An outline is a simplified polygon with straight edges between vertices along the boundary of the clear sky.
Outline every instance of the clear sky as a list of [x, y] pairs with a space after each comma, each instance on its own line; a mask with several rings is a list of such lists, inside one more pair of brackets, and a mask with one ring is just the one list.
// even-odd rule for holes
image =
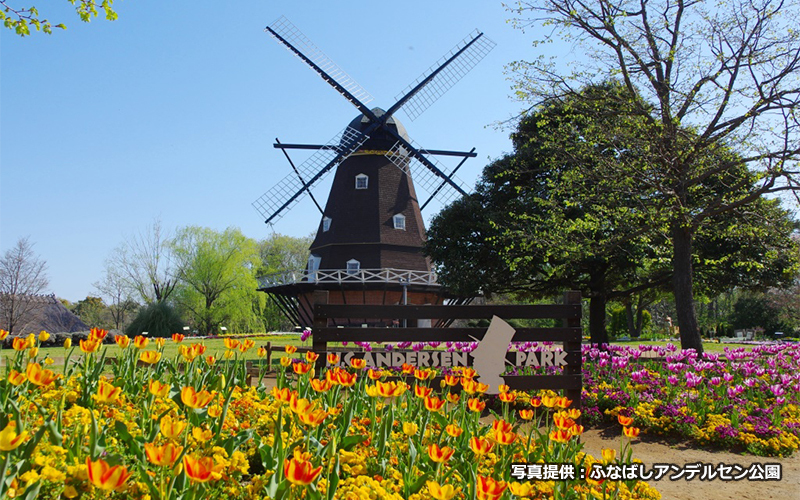
[[[504, 66], [514, 60], [535, 58], [543, 53], [530, 44], [538, 33], [515, 30], [507, 21], [511, 16], [497, 0], [379, 2], [375, 1], [207, 1], [117, 0], [118, 21], [97, 20], [82, 24], [65, 0], [35, 3], [44, 18], [67, 24], [67, 30], [21, 38], [4, 29], [0, 34], [0, 247], [3, 252], [27, 235], [39, 256], [48, 262], [51, 292], [74, 302], [94, 293], [93, 283], [102, 278], [103, 262], [121, 242], [159, 218], [167, 230], [194, 224], [214, 228], [239, 227], [248, 237], [263, 239], [273, 232], [303, 237], [316, 229], [320, 216], [308, 197], [270, 228], [250, 204], [292, 170], [280, 152], [271, 146], [277, 136], [282, 142], [325, 143], [359, 113], [318, 76], [264, 32], [264, 27], [284, 15], [375, 98], [371, 105], [389, 108], [397, 95], [476, 27], [498, 44], [494, 50], [439, 101], [413, 122], [400, 112], [398, 116], [418, 145], [429, 149], [477, 150], [478, 157], [468, 161], [458, 174], [470, 191], [486, 163], [510, 150], [509, 132], [492, 125], [517, 113], [524, 105], [514, 101]], [[296, 151], [290, 153], [297, 164], [310, 154]], [[458, 159], [443, 157], [440, 163], [451, 169]], [[442, 207], [431, 205], [424, 214], [429, 217]], [[315, 192], [324, 204], [326, 185]]]

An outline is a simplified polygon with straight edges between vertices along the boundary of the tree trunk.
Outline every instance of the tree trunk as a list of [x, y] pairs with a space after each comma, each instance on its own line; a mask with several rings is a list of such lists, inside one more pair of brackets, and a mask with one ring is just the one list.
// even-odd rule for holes
[[605, 278], [605, 267], [591, 275], [589, 283], [590, 293], [589, 320], [590, 342], [593, 344], [606, 344], [609, 342], [608, 335], [606, 328], [606, 301]]
[[688, 229], [681, 227], [680, 222], [675, 222], [672, 229], [673, 249], [673, 290], [677, 315], [677, 324], [680, 330], [681, 348], [686, 349], [695, 349], [698, 353], [702, 353], [703, 349], [698, 327], [693, 295], [693, 265], [692, 261], [693, 245], [693, 233]]
[[640, 332], [636, 330], [638, 329], [634, 319], [633, 308], [631, 299], [630, 298], [624, 303], [629, 336], [632, 338], [637, 338]]

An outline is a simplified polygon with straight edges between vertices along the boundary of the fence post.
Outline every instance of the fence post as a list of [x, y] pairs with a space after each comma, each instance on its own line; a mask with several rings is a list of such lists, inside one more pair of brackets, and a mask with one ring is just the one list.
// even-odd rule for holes
[[327, 341], [320, 341], [317, 333], [320, 328], [328, 327], [328, 318], [318, 318], [314, 313], [314, 306], [317, 304], [328, 304], [328, 291], [318, 290], [313, 292], [311, 304], [313, 317], [312, 340], [312, 350], [319, 355], [315, 366], [317, 374], [320, 374], [326, 363]]
[[[582, 376], [581, 337], [576, 341], [567, 341], [563, 342], [563, 349], [567, 352], [578, 352], [578, 360], [577, 365], [569, 364], [565, 367], [564, 375], [575, 375]], [[566, 392], [566, 397], [573, 401], [573, 407], [581, 410], [581, 399], [582, 385], [576, 389], [568, 389]], [[581, 292], [572, 290], [565, 292], [564, 299], [565, 304], [570, 305], [581, 305]], [[579, 311], [578, 317], [571, 317], [564, 320], [564, 327], [581, 327], [581, 316]]]

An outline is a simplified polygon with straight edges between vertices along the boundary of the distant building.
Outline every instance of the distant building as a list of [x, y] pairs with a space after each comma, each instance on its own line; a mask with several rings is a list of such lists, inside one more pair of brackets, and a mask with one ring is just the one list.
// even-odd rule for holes
[[[14, 298], [15, 301], [28, 301], [33, 307], [25, 307], [28, 312], [18, 319], [13, 334], [22, 335], [30, 333], [37, 333], [43, 330], [52, 333], [68, 333], [80, 331], [85, 331], [91, 329], [83, 321], [71, 312], [56, 298], [54, 294], [42, 295], [19, 296]], [[5, 313], [4, 308], [9, 301], [7, 296], [0, 297], [0, 322], [4, 323]], [[3, 324], [1, 328], [7, 329], [7, 325]]]

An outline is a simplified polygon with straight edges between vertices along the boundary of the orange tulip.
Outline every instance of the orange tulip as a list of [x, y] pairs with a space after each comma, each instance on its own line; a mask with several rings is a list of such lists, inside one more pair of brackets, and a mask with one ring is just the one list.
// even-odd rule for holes
[[448, 393], [446, 397], [449, 402], [453, 404], [457, 404], [460, 399], [460, 395], [455, 393]]
[[516, 434], [513, 432], [506, 432], [502, 430], [495, 430], [493, 434], [493, 438], [498, 444], [507, 445], [512, 444], [516, 439]]
[[27, 380], [27, 377], [25, 373], [21, 373], [13, 369], [9, 372], [8, 379], [7, 379], [9, 383], [15, 386], [19, 386]]
[[358, 376], [354, 373], [351, 374], [343, 370], [338, 373], [338, 378], [337, 380], [338, 384], [344, 387], [350, 387], [354, 385]]
[[470, 367], [463, 367], [461, 371], [461, 377], [467, 379], [472, 379], [479, 374], [472, 368]]
[[476, 393], [477, 382], [470, 378], [463, 378], [462, 382], [462, 387], [464, 392], [470, 395], [472, 395]]
[[551, 441], [559, 442], [564, 443], [568, 442], [572, 436], [572, 434], [569, 430], [561, 429], [557, 429], [550, 432], [549, 436]]
[[486, 403], [478, 398], [471, 398], [467, 401], [468, 409], [475, 412], [481, 412], [485, 409]]
[[190, 387], [184, 387], [181, 391], [181, 401], [188, 407], [195, 409], [204, 407], [210, 403], [214, 397], [214, 393], [204, 390], [197, 392], [194, 387], [188, 386]]
[[632, 424], [633, 422], [633, 418], [619, 414], [618, 417], [618, 422], [623, 426], [628, 426]]
[[120, 348], [124, 349], [128, 347], [130, 343], [130, 338], [126, 335], [116, 335], [115, 334], [114, 339], [116, 343]]
[[569, 399], [565, 397], [560, 397], [559, 399], [558, 397], [556, 404], [558, 407], [566, 409], [567, 408], [572, 404], [572, 400]]
[[328, 355], [327, 353], [327, 363], [330, 365], [336, 365], [338, 364], [340, 360], [339, 356], [333, 353], [329, 353]]
[[513, 432], [513, 425], [501, 419], [499, 420], [494, 420], [492, 423], [492, 431], [498, 431], [504, 432], [506, 433]]
[[322, 470], [322, 465], [314, 468], [310, 461], [298, 457], [299, 453], [296, 450], [295, 455], [292, 459], [284, 461], [284, 475], [289, 482], [295, 485], [301, 486], [305, 486], [313, 482], [320, 474]]
[[392, 381], [386, 382], [376, 381], [377, 390], [378, 394], [384, 398], [397, 397], [401, 395], [406, 391], [408, 387], [405, 383], [401, 382], [400, 383]]
[[616, 452], [614, 449], [604, 448], [601, 450], [602, 462], [605, 466], [615, 461], [616, 456]]
[[431, 372], [427, 370], [419, 369], [415, 369], [414, 372], [414, 377], [417, 379], [422, 381], [427, 379], [430, 378]]
[[424, 402], [425, 408], [429, 411], [433, 412], [437, 412], [441, 411], [444, 407], [446, 401], [437, 397], [433, 396], [428, 396], [424, 398]]
[[516, 398], [516, 394], [507, 392], [501, 392], [498, 396], [501, 401], [505, 403], [509, 403], [513, 402]]
[[562, 429], [567, 429], [575, 425], [575, 422], [570, 418], [563, 412], [559, 412], [553, 415], [554, 422], [557, 428]]
[[313, 390], [317, 392], [326, 392], [332, 388], [333, 384], [332, 380], [324, 379], [311, 379], [310, 383]]
[[537, 408], [541, 406], [542, 402], [542, 401], [540, 398], [536, 397], [531, 399], [530, 403], [533, 408]]
[[435, 443], [428, 446], [428, 454], [432, 461], [439, 463], [443, 463], [449, 460], [453, 456], [455, 449], [445, 446], [441, 448]]
[[101, 404], [110, 404], [116, 402], [122, 393], [122, 387], [117, 387], [101, 379], [98, 385], [97, 393], [92, 397], [95, 401]]
[[471, 437], [469, 443], [470, 448], [476, 455], [483, 455], [489, 453], [493, 447], [493, 443], [487, 439], [476, 437]]
[[429, 396], [432, 392], [432, 388], [424, 386], [415, 385], [414, 389], [415, 391], [415, 396], [420, 398], [424, 398]]
[[227, 349], [231, 350], [236, 349], [239, 345], [239, 341], [235, 339], [231, 338], [225, 338], [224, 340], [224, 344]]
[[510, 387], [509, 386], [505, 384], [502, 384], [498, 386], [498, 392], [501, 393], [505, 393], [509, 391], [510, 389]]
[[533, 418], [534, 414], [533, 410], [529, 409], [524, 409], [519, 411], [520, 417], [524, 420], [530, 420]]
[[139, 335], [137, 335], [134, 339], [134, 346], [139, 349], [143, 349], [148, 345], [149, 341], [149, 339], [143, 336]]
[[7, 338], [10, 332], [5, 330], [0, 329], [0, 341], [2, 340], [6, 340], [4, 339]]
[[99, 459], [93, 462], [88, 456], [86, 462], [88, 472], [88, 476], [93, 485], [101, 489], [108, 491], [120, 490], [132, 473], [127, 470], [124, 466], [118, 465], [113, 467], [103, 460]]
[[211, 480], [214, 466], [214, 461], [212, 457], [204, 457], [197, 459], [187, 454], [183, 459], [184, 470], [193, 483], [204, 483]]
[[162, 353], [157, 351], [141, 351], [139, 359], [144, 363], [153, 364], [157, 363], [161, 359]]
[[285, 403], [289, 403], [293, 399], [297, 397], [297, 392], [292, 390], [288, 388], [278, 389], [277, 387], [273, 387], [271, 393], [275, 399], [281, 402]]
[[497, 481], [490, 477], [478, 476], [477, 495], [478, 500], [496, 500], [500, 498], [507, 487], [506, 481]]
[[179, 419], [174, 419], [169, 415], [165, 415], [160, 422], [160, 431], [163, 436], [169, 439], [175, 439], [179, 437], [187, 426], [187, 422]]
[[285, 348], [285, 352], [290, 355], [295, 353], [297, 351], [297, 347], [293, 345], [286, 345]]
[[149, 461], [155, 465], [171, 467], [180, 455], [183, 450], [183, 447], [169, 442], [160, 446], [157, 446], [153, 443], [146, 443], [144, 446], [146, 455]]
[[257, 356], [260, 358], [262, 358], [266, 356], [267, 354], [267, 349], [264, 347], [259, 347], [257, 351]]
[[163, 348], [166, 342], [166, 339], [161, 337], [154, 339], [157, 348]]
[[99, 348], [102, 343], [98, 340], [94, 340], [88, 339], [90, 340], [80, 340], [79, 344], [82, 352], [87, 353], [91, 353], [96, 352]]
[[279, 359], [281, 366], [286, 367], [290, 366], [293, 362], [292, 358], [288, 356], [286, 356], [279, 358]]
[[580, 417], [581, 413], [580, 409], [575, 408], [571, 408], [567, 410], [566, 409], [566, 413], [569, 417], [570, 418], [574, 420]]
[[198, 356], [201, 356], [206, 352], [207, 348], [203, 343], [192, 344], [192, 349], [196, 352]]
[[48, 369], [42, 369], [38, 363], [28, 363], [26, 370], [27, 379], [32, 383], [38, 386], [47, 386], [54, 382], [58, 376]]
[[366, 366], [366, 360], [362, 358], [352, 358], [351, 357], [350, 362], [351, 367], [355, 369], [360, 370], [364, 369]]
[[314, 409], [312, 407], [307, 410], [303, 412], [298, 414], [299, 420], [304, 424], [313, 427], [320, 425], [325, 419], [329, 414], [323, 409]]
[[367, 372], [369, 379], [375, 381], [379, 380], [383, 378], [383, 374], [381, 370], [373, 367], [374, 368], [370, 368]]
[[624, 435], [629, 438], [633, 438], [638, 437], [640, 433], [640, 429], [636, 427], [624, 427], [623, 430]]
[[523, 498], [532, 496], [536, 492], [535, 487], [531, 483], [527, 483], [509, 482], [508, 487], [511, 493], [517, 497]]
[[297, 374], [301, 375], [309, 373], [312, 369], [314, 365], [309, 363], [298, 362], [292, 364], [293, 371]]
[[172, 339], [175, 343], [179, 343], [183, 341], [185, 339], [185, 335], [180, 333], [173, 333], [172, 335]]
[[457, 385], [460, 381], [460, 377], [453, 375], [446, 375], [445, 374], [444, 379], [445, 384], [452, 387]]
[[255, 345], [255, 341], [251, 339], [246, 339], [242, 341], [242, 345], [246, 351], [254, 347]]
[[205, 358], [205, 361], [208, 366], [214, 366], [216, 363], [216, 358], [212, 355], [210, 355]]
[[312, 351], [308, 351], [305, 355], [305, 358], [308, 363], [315, 363], [319, 357], [319, 354], [316, 353]]
[[445, 429], [446, 433], [452, 437], [456, 438], [460, 436], [463, 432], [463, 429], [458, 426], [459, 425], [454, 424], [450, 424], [445, 427]]
[[103, 329], [97, 328], [91, 328], [88, 338], [91, 340], [97, 340], [101, 342], [104, 340], [108, 333], [108, 331]]
[[156, 379], [152, 379], [148, 385], [149, 392], [154, 396], [163, 398], [168, 396], [171, 386], [168, 384], [162, 383]]
[[568, 429], [567, 429], [573, 436], [577, 436], [583, 433], [584, 431], [584, 426], [575, 424]]

